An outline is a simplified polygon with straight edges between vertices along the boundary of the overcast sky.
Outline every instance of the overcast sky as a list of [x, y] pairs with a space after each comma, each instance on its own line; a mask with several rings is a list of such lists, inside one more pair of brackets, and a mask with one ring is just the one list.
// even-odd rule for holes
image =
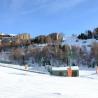
[[65, 35], [78, 34], [82, 32], [84, 32], [89, 29], [91, 30], [96, 27], [98, 27], [98, 0], [0, 0], [0, 32], [2, 32], [10, 34], [16, 34], [24, 32], [28, 32], [29, 33], [33, 36], [35, 36], [43, 34], [48, 34], [52, 32], [63, 32]]

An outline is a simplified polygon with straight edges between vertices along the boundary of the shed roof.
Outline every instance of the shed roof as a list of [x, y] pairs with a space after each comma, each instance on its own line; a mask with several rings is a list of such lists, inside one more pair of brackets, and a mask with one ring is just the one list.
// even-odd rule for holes
[[[67, 67], [52, 67], [52, 70], [55, 71], [62, 71], [67, 70], [68, 67], [69, 69], [68, 65]], [[71, 66], [72, 70], [79, 70], [79, 67], [77, 66]]]

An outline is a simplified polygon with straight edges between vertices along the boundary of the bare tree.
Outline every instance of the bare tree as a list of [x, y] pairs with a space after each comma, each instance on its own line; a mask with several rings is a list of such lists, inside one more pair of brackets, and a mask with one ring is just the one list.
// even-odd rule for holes
[[98, 43], [94, 42], [92, 45], [92, 49], [91, 50], [93, 57], [93, 59], [94, 57], [98, 66]]

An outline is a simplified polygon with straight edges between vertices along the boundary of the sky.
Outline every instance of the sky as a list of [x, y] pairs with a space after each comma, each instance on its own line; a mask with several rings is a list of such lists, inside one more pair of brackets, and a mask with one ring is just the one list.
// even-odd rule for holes
[[98, 27], [98, 0], [0, 0], [0, 32], [2, 32], [8, 34], [18, 34], [26, 32], [31, 34], [33, 38], [34, 37], [40, 35], [46, 35], [53, 32], [60, 32], [64, 33], [64, 35], [80, 34], [80, 33], [84, 32], [89, 29], [89, 30], [93, 30], [96, 27]]

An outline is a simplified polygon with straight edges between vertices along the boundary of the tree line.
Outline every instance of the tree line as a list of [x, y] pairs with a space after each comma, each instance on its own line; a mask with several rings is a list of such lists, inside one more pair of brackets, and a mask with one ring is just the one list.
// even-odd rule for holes
[[[12, 64], [13, 63], [23, 64], [31, 62], [32, 64], [34, 63], [38, 63], [36, 64], [42, 65], [44, 66], [48, 64], [48, 65], [57, 66], [65, 65], [66, 66], [70, 64], [70, 61], [72, 65], [74, 63], [79, 66], [82, 64], [83, 65], [87, 65], [89, 67], [96, 67], [94, 66], [98, 65], [98, 50], [97, 52], [98, 47], [98, 43], [96, 42], [92, 43], [89, 53], [88, 51], [86, 47], [86, 46], [81, 47], [72, 45], [73, 46], [70, 46], [66, 44], [63, 45], [62, 42], [62, 33], [57, 39], [57, 36], [53, 36], [54, 34], [53, 32], [53, 35], [49, 36], [38, 36], [31, 40], [30, 44], [25, 47], [11, 47], [6, 51], [10, 51], [11, 53], [9, 57], [9, 58]], [[98, 33], [98, 28], [96, 28], [93, 32], [93, 34], [90, 30], [87, 34], [86, 32], [86, 36], [88, 36], [87, 40], [88, 39], [91, 38], [96, 35], [96, 38]], [[23, 41], [18, 41], [17, 42], [18, 46], [19, 45], [26, 46], [25, 40], [23, 44]], [[46, 45], [42, 47], [38, 47], [38, 44], [44, 44], [42, 43], [47, 43]], [[37, 46], [32, 46], [36, 43]], [[81, 36], [84, 37], [81, 39], [85, 39], [85, 37]], [[21, 44], [19, 43], [21, 42]], [[6, 47], [5, 49], [7, 49]]]
[[34, 63], [40, 64], [38, 65], [42, 66], [40, 65], [44, 66], [46, 65], [57, 66], [68, 66], [69, 64], [73, 65], [74, 64], [79, 66], [82, 65], [90, 67], [96, 67], [94, 66], [98, 65], [98, 50], [97, 52], [98, 46], [98, 42], [97, 44], [96, 42], [92, 44], [91, 50], [89, 53], [86, 47], [85, 46], [83, 47], [75, 46], [71, 46], [71, 49], [69, 45], [47, 45], [42, 48], [37, 47], [35, 48], [30, 48], [32, 47], [26, 48], [16, 48], [11, 50], [11, 54], [12, 53], [9, 58], [10, 58], [10, 59], [14, 64], [14, 61], [20, 63], [18, 64], [23, 64], [27, 63], [31, 60], [32, 65]]
[[93, 39], [91, 38], [98, 40], [98, 28], [95, 28], [93, 31], [89, 30], [88, 30], [84, 33], [79, 34], [77, 37], [78, 38], [83, 40], [84, 38], [84, 40], [89, 39]]

